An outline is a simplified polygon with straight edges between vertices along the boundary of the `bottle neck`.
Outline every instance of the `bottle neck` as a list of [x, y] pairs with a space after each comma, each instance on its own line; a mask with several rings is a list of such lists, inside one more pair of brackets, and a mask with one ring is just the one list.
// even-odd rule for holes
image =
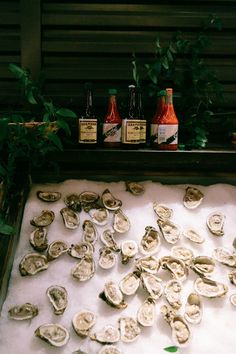
[[129, 87], [129, 92], [128, 109], [128, 119], [135, 119], [136, 111], [136, 90], [135, 86], [131, 85], [133, 86]]
[[117, 102], [116, 95], [110, 95], [109, 100], [108, 109], [106, 117], [105, 121], [106, 120], [114, 121], [115, 120], [120, 121], [120, 117], [117, 105]]
[[94, 112], [93, 103], [93, 97], [92, 90], [88, 90], [86, 96], [86, 104], [85, 117], [89, 118], [93, 118], [95, 116]]

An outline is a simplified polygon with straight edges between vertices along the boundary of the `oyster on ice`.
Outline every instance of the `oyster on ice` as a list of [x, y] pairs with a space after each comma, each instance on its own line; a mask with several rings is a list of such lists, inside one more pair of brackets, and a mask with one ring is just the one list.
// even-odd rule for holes
[[106, 246], [112, 249], [113, 251], [118, 252], [120, 249], [114, 238], [114, 234], [115, 232], [112, 228], [108, 228], [103, 231], [101, 235], [101, 240], [104, 244]]
[[170, 305], [172, 307], [176, 310], [177, 310], [182, 306], [181, 299], [182, 285], [180, 281], [176, 279], [172, 279], [167, 282], [164, 289], [164, 294], [167, 301]]
[[181, 259], [172, 257], [170, 256], [169, 256], [162, 258], [161, 261], [162, 268], [167, 270], [171, 272], [172, 276], [178, 280], [181, 281], [185, 280], [188, 274], [188, 268], [185, 263]]
[[190, 209], [194, 209], [198, 207], [201, 204], [204, 197], [204, 195], [198, 188], [189, 186], [189, 187], [186, 188], [185, 193], [183, 200], [183, 203], [186, 208]]
[[120, 349], [113, 345], [107, 345], [103, 346], [99, 351], [98, 354], [122, 354], [122, 351]]
[[49, 261], [56, 259], [68, 251], [69, 247], [65, 241], [61, 240], [54, 240], [49, 246], [47, 252], [47, 256]]
[[130, 228], [130, 222], [128, 218], [120, 208], [114, 212], [114, 216], [113, 225], [114, 230], [119, 233], [123, 233], [127, 232]]
[[81, 242], [77, 244], [72, 244], [68, 250], [68, 254], [73, 257], [81, 259], [82, 258], [86, 255], [91, 256], [93, 255], [94, 249], [93, 245], [89, 242]]
[[62, 217], [64, 224], [67, 229], [71, 229], [71, 230], [75, 229], [79, 226], [80, 220], [79, 214], [73, 210], [68, 207], [65, 207], [60, 210], [60, 213]]
[[82, 310], [74, 315], [72, 320], [72, 324], [73, 328], [78, 335], [83, 338], [88, 336], [91, 329], [94, 325], [96, 321], [96, 316], [93, 312], [85, 310]]
[[131, 295], [135, 294], [138, 288], [140, 283], [140, 278], [138, 273], [134, 271], [125, 275], [124, 278], [122, 278], [119, 284], [119, 286], [123, 294], [127, 295]]
[[35, 335], [53, 346], [57, 347], [61, 347], [67, 344], [67, 343], [69, 339], [69, 333], [67, 329], [63, 326], [59, 324], [49, 323], [51, 324], [46, 324], [42, 325], [35, 330]]
[[213, 250], [213, 257], [219, 262], [230, 267], [236, 267], [236, 255], [227, 249], [222, 247], [218, 247]]
[[101, 197], [104, 207], [108, 209], [109, 210], [113, 211], [119, 209], [122, 205], [122, 201], [118, 199], [115, 198], [109, 190], [110, 189], [105, 189], [103, 192]]
[[154, 256], [150, 255], [152, 256], [140, 257], [142, 258], [137, 258], [135, 262], [135, 265], [138, 270], [142, 272], [146, 272], [154, 274], [159, 270], [160, 266], [159, 260]]
[[31, 319], [36, 316], [38, 315], [38, 308], [37, 306], [30, 303], [26, 303], [24, 304], [19, 306], [15, 306], [9, 309], [8, 312], [8, 316], [10, 319], [19, 320], [26, 320]]
[[216, 236], [223, 236], [224, 234], [224, 230], [223, 230], [225, 218], [225, 214], [224, 216], [223, 213], [219, 212], [213, 212], [208, 215], [206, 223], [207, 223], [207, 226], [211, 233]]
[[116, 254], [108, 247], [102, 247], [99, 251], [99, 262], [98, 262], [101, 268], [105, 269], [109, 269], [113, 267], [116, 263]]
[[187, 299], [187, 301], [185, 305], [185, 309], [184, 316], [185, 318], [189, 323], [196, 324], [200, 323], [202, 318], [203, 308], [202, 302], [200, 296], [196, 293], [190, 293]]
[[231, 294], [230, 299], [231, 304], [234, 306], [236, 306], [236, 294]]
[[129, 305], [124, 301], [123, 294], [119, 287], [114, 281], [110, 280], [104, 284], [104, 288], [103, 292], [99, 294], [99, 297], [111, 306], [119, 309], [123, 309], [127, 307]]
[[175, 258], [177, 258], [181, 260], [188, 266], [191, 262], [191, 261], [194, 256], [193, 252], [190, 249], [183, 246], [173, 246], [171, 249], [171, 256]]
[[132, 342], [137, 339], [141, 332], [141, 330], [139, 326], [137, 321], [134, 318], [130, 317], [123, 317], [119, 319], [120, 337], [123, 342], [127, 343]]
[[136, 242], [137, 241], [131, 240], [126, 240], [122, 242], [121, 247], [121, 252], [122, 264], [127, 264], [130, 260], [131, 259], [137, 254], [138, 250], [138, 246]]
[[34, 275], [39, 272], [47, 269], [48, 267], [48, 261], [47, 256], [36, 253], [28, 253], [30, 254], [26, 254], [22, 259], [19, 265], [19, 269], [22, 276], [29, 275]]
[[74, 194], [70, 194], [65, 197], [64, 200], [66, 206], [71, 209], [75, 212], [81, 212], [82, 208], [81, 207], [81, 203], [80, 198], [78, 194], [72, 193]]
[[214, 271], [215, 269], [215, 263], [213, 259], [213, 258], [206, 256], [197, 256], [192, 259], [192, 263], [190, 264], [190, 268], [196, 273], [201, 276], [209, 277]]
[[154, 227], [150, 226], [146, 226], [145, 229], [145, 233], [142, 238], [140, 243], [139, 248], [140, 252], [144, 255], [151, 255], [155, 253], [159, 250], [161, 242], [160, 239], [160, 235], [159, 233]]
[[131, 194], [136, 195], [140, 195], [144, 193], [145, 192], [145, 188], [144, 187], [141, 183], [135, 182], [126, 181], [125, 184], [126, 182], [126, 190], [130, 192]]
[[85, 206], [89, 204], [93, 204], [97, 203], [99, 199], [99, 195], [95, 192], [89, 191], [84, 191], [79, 194], [79, 199], [82, 206]]
[[62, 315], [64, 312], [67, 306], [68, 302], [68, 296], [67, 291], [64, 287], [56, 285], [55, 286], [51, 286], [47, 289], [46, 293], [53, 307], [55, 315]]
[[101, 330], [96, 332], [91, 335], [90, 334], [90, 339], [95, 340], [98, 342], [105, 344], [110, 344], [118, 342], [120, 339], [120, 334], [119, 329], [111, 325], [105, 325]]
[[194, 283], [194, 288], [197, 293], [198, 294], [205, 297], [212, 298], [223, 297], [228, 292], [228, 288], [225, 284], [203, 277], [201, 278], [197, 278], [195, 282]]
[[30, 243], [33, 248], [37, 251], [42, 251], [46, 250], [48, 246], [47, 231], [46, 227], [38, 227], [33, 231], [31, 232], [30, 237]]
[[55, 215], [53, 211], [47, 210], [42, 210], [40, 214], [39, 215], [34, 217], [34, 218], [30, 220], [30, 224], [37, 227], [45, 227], [51, 224], [53, 221], [55, 217]]
[[173, 213], [173, 209], [172, 209], [167, 206], [162, 204], [157, 204], [159, 203], [155, 202], [154, 201], [153, 206], [154, 211], [158, 217], [159, 218], [164, 220], [166, 219], [170, 219], [172, 217]]
[[145, 327], [150, 326], [151, 326], [154, 324], [156, 317], [156, 311], [155, 300], [152, 298], [150, 297], [149, 296], [139, 308], [137, 314], [137, 319], [138, 323]]
[[73, 268], [71, 272], [73, 277], [79, 280], [80, 281], [86, 281], [93, 277], [95, 272], [95, 263], [93, 257], [89, 255], [85, 255], [84, 257], [80, 259], [80, 260]]
[[140, 277], [143, 287], [153, 299], [157, 300], [158, 299], [162, 296], [163, 291], [162, 280], [157, 277], [153, 274], [146, 272], [142, 272]]
[[205, 238], [197, 231], [192, 228], [190, 228], [188, 229], [183, 231], [183, 236], [184, 236], [191, 241], [198, 244], [202, 244], [205, 240]]
[[84, 220], [82, 227], [83, 231], [83, 235], [82, 237], [84, 242], [88, 242], [94, 245], [97, 240], [97, 232], [96, 228], [94, 224], [91, 220]]
[[236, 270], [233, 271], [229, 273], [228, 272], [228, 277], [231, 283], [236, 286]]
[[160, 229], [161, 233], [163, 237], [166, 241], [167, 242], [171, 244], [175, 244], [180, 239], [181, 233], [179, 226], [172, 222], [168, 219], [165, 220], [159, 219], [158, 218], [157, 222]]
[[91, 208], [89, 211], [89, 215], [91, 216], [93, 223], [94, 223], [100, 226], [103, 226], [107, 224], [109, 220], [109, 211], [104, 207], [100, 207], [98, 208]]
[[61, 197], [61, 193], [60, 192], [44, 191], [37, 191], [37, 193], [36, 194], [39, 199], [46, 202], [54, 202], [58, 201]]

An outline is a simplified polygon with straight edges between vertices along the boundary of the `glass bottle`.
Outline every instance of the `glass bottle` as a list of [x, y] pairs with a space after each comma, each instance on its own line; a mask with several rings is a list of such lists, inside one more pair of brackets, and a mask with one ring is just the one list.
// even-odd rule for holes
[[117, 101], [116, 94], [117, 96], [117, 90], [115, 89], [109, 89], [108, 91], [109, 97], [108, 110], [107, 114], [104, 119], [103, 126], [103, 146], [106, 147], [116, 148], [121, 146], [121, 131], [122, 121], [118, 110]]
[[122, 147], [130, 149], [134, 148], [134, 149], [139, 147], [140, 141], [140, 121], [137, 117], [136, 100], [136, 87], [133, 85], [129, 85], [128, 108], [127, 116], [122, 119]]
[[141, 120], [140, 121], [139, 123], [140, 127], [140, 138], [139, 147], [145, 147], [146, 143], [146, 120], [143, 112], [142, 99], [142, 93], [140, 87], [138, 87], [137, 90], [137, 119]]
[[156, 111], [153, 117], [151, 122], [150, 137], [150, 144], [152, 148], [157, 149], [158, 149], [158, 125], [161, 118], [161, 116], [165, 107], [166, 97], [166, 90], [162, 90], [157, 93], [157, 100]]
[[79, 119], [79, 134], [78, 141], [80, 145], [80, 146], [89, 147], [93, 147], [97, 145], [98, 133], [98, 122], [96, 117], [95, 116], [93, 101], [93, 93], [91, 84], [86, 84], [85, 87], [85, 100], [86, 98], [85, 107], [85, 113]]
[[159, 119], [158, 128], [158, 140], [157, 138], [158, 149], [163, 150], [177, 150], [178, 146], [178, 119], [175, 113], [174, 107], [173, 104], [173, 89], [171, 88], [167, 88], [166, 91], [166, 103], [163, 111]]

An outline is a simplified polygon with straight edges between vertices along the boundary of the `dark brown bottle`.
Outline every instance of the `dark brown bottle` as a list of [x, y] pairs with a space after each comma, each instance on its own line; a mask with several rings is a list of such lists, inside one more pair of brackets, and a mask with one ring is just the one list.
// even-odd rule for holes
[[117, 90], [115, 89], [109, 89], [108, 93], [109, 95], [108, 111], [104, 119], [103, 126], [103, 146], [105, 147], [116, 148], [121, 146], [121, 128], [122, 122], [118, 109], [116, 96], [117, 94]]
[[140, 138], [139, 147], [145, 147], [146, 145], [146, 127], [147, 123], [143, 112], [142, 99], [142, 92], [140, 87], [138, 87], [137, 90], [137, 102], [136, 106], [137, 112], [137, 119], [139, 119], [140, 133]]
[[79, 118], [79, 133], [78, 142], [81, 147], [96, 147], [98, 142], [98, 121], [95, 115], [93, 101], [93, 93], [91, 84], [86, 84], [85, 87], [85, 100], [86, 98], [85, 107], [85, 111], [83, 115]]

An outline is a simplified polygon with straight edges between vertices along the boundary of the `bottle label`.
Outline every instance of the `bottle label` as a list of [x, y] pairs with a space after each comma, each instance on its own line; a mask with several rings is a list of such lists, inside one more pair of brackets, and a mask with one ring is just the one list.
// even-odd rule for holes
[[146, 120], [140, 120], [140, 143], [145, 144], [146, 142]]
[[136, 119], [123, 119], [122, 124], [122, 143], [127, 144], [139, 144], [140, 142], [140, 122], [144, 122], [143, 121]]
[[87, 144], [85, 143], [93, 144], [97, 143], [97, 119], [79, 119], [79, 143], [82, 143]]
[[162, 124], [158, 125], [158, 144], [177, 144], [178, 142], [178, 124], [169, 125], [165, 124]]
[[151, 143], [158, 143], [158, 124], [151, 124], [151, 128], [150, 137]]
[[121, 124], [117, 123], [104, 123], [103, 126], [103, 141], [106, 142], [121, 142]]

